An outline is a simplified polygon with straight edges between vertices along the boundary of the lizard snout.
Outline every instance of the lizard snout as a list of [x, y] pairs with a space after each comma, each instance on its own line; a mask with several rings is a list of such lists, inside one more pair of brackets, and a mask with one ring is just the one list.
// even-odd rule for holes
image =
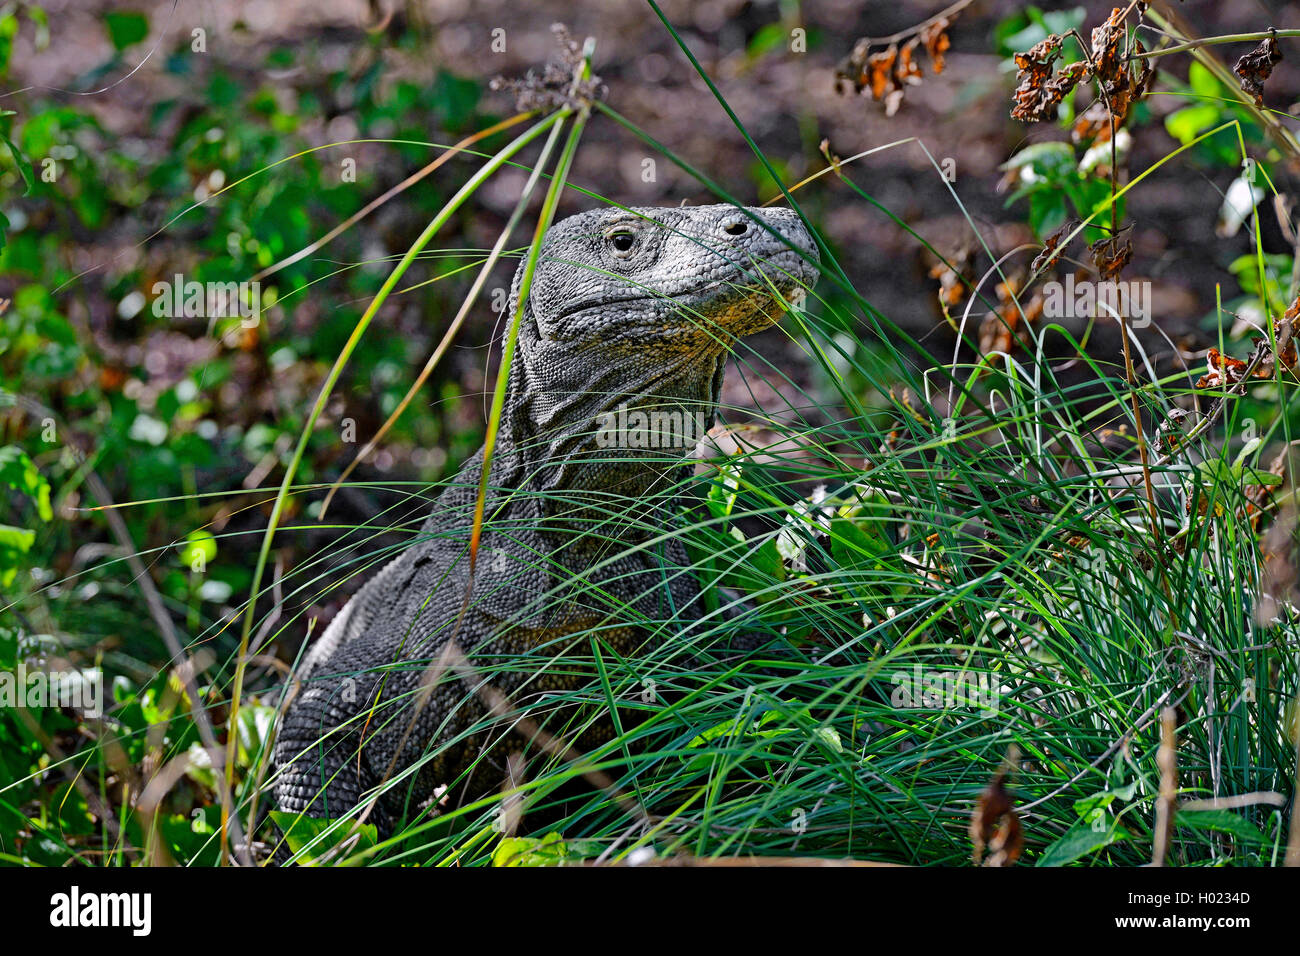
[[749, 207], [747, 211], [770, 226], [771, 233], [739, 212], [722, 219], [721, 232], [746, 245], [752, 261], [761, 262], [768, 277], [782, 292], [785, 297], [791, 299], [810, 289], [817, 281], [820, 256], [815, 242], [797, 213], [790, 209]]

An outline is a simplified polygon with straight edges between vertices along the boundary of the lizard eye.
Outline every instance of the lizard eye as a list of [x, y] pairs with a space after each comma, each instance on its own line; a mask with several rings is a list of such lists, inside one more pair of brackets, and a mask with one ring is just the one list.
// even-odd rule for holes
[[634, 233], [625, 229], [621, 229], [606, 235], [606, 241], [615, 254], [625, 255], [632, 250], [636, 242], [636, 237]]

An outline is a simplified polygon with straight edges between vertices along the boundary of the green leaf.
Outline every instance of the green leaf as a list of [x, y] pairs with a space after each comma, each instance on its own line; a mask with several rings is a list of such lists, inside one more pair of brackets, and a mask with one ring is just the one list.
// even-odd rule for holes
[[1197, 103], [1175, 111], [1165, 118], [1165, 126], [1168, 133], [1182, 145], [1186, 145], [1194, 140], [1199, 134], [1217, 124], [1220, 116], [1220, 110], [1212, 104], [1204, 103]]
[[1067, 143], [1054, 141], [1032, 144], [1019, 151], [999, 167], [1003, 171], [1020, 168], [1031, 163], [1040, 171], [1055, 170], [1065, 165], [1073, 166], [1075, 158], [1074, 149]]
[[219, 784], [208, 753], [200, 743], [194, 742], [187, 752], [188, 762], [185, 772], [186, 776], [196, 783], [213, 791], [217, 790]]
[[11, 121], [9, 117], [16, 115], [11, 111], [0, 111], [0, 141], [7, 149], [25, 183], [25, 189], [23, 195], [29, 195], [35, 183], [35, 176], [33, 166], [10, 137], [9, 130]]
[[1199, 477], [1202, 484], [1207, 487], [1214, 487], [1221, 483], [1229, 484], [1233, 482], [1235, 477], [1232, 466], [1222, 459], [1218, 458], [1212, 458], [1197, 464], [1195, 471]]
[[360, 824], [348, 819], [335, 819], [315, 818], [284, 811], [270, 811], [270, 816], [284, 835], [290, 849], [295, 854], [304, 853], [299, 862], [305, 862], [318, 859], [347, 839], [357, 837], [355, 844], [349, 847], [349, 852], [353, 853], [374, 847], [378, 842], [377, 828], [372, 824]]
[[1189, 810], [1178, 812], [1175, 816], [1176, 826], [1200, 830], [1209, 830], [1227, 833], [1245, 842], [1257, 845], [1265, 845], [1270, 841], [1263, 833], [1241, 816], [1228, 810]]
[[1062, 225], [1067, 218], [1066, 197], [1064, 190], [1056, 188], [1050, 188], [1034, 193], [1030, 198], [1029, 224], [1037, 236], [1042, 237], [1049, 235]]
[[10, 549], [24, 554], [28, 552], [34, 540], [35, 535], [34, 531], [17, 528], [7, 525], [0, 525], [0, 549]]
[[1241, 477], [1244, 484], [1272, 487], [1281, 485], [1284, 480], [1282, 476], [1258, 469], [1247, 467], [1242, 469]]
[[1112, 844], [1130, 839], [1127, 832], [1118, 828], [1117, 823], [1113, 823], [1106, 830], [1096, 831], [1086, 824], [1078, 824], [1073, 827], [1044, 851], [1037, 861], [1035, 866], [1042, 867], [1061, 866], [1070, 863]]
[[781, 581], [786, 579], [785, 566], [777, 546], [776, 535], [765, 539], [759, 547], [751, 552], [748, 559], [749, 566], [756, 572], [759, 580], [765, 583], [770, 579]]
[[995, 37], [999, 51], [1008, 56], [1016, 52], [1023, 52], [1040, 42], [1050, 34], [1063, 34], [1082, 25], [1086, 15], [1084, 7], [1078, 7], [1067, 10], [1044, 12], [1030, 5], [1025, 11], [1024, 15], [1016, 18], [1009, 18], [997, 27]]
[[850, 519], [837, 517], [832, 522], [830, 533], [831, 549], [837, 563], [848, 569], [865, 567], [872, 568], [879, 566], [880, 560], [891, 552], [890, 544], [873, 528]]
[[184, 564], [192, 568], [197, 566], [205, 568], [217, 556], [217, 548], [216, 541], [212, 534], [204, 530], [197, 530], [187, 535], [186, 542], [181, 549], [181, 559]]
[[599, 853], [599, 846], [587, 841], [566, 842], [560, 833], [552, 832], [541, 838], [519, 837], [505, 837], [493, 852], [492, 863], [494, 867], [526, 867], [559, 866], [581, 861]]
[[11, 445], [0, 449], [0, 482], [17, 491], [26, 495], [34, 501], [41, 520], [47, 522], [52, 520], [53, 515], [50, 500], [50, 487], [28, 455], [18, 446]]
[[114, 11], [105, 13], [104, 20], [112, 45], [119, 52], [130, 46], [143, 40], [148, 35], [148, 19], [143, 13], [129, 11]]
[[786, 27], [779, 22], [765, 25], [756, 32], [749, 43], [746, 52], [747, 57], [751, 60], [756, 60], [773, 51], [783, 46], [787, 35]]
[[237, 766], [251, 766], [254, 757], [265, 748], [271, 729], [274, 724], [276, 710], [271, 706], [243, 704], [238, 711], [238, 743]]
[[1223, 97], [1223, 89], [1219, 81], [1210, 70], [1198, 62], [1193, 61], [1189, 67], [1189, 81], [1192, 92], [1200, 96], [1219, 99]]
[[738, 465], [728, 463], [720, 466], [718, 475], [708, 488], [706, 501], [710, 511], [715, 518], [722, 519], [729, 517], [734, 507], [740, 483], [740, 469]]

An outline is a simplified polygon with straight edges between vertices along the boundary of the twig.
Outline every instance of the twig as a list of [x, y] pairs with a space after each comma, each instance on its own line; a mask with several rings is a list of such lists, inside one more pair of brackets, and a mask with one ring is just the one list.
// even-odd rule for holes
[[1152, 862], [1153, 867], [1163, 867], [1172, 836], [1177, 805], [1178, 786], [1175, 724], [1177, 715], [1172, 707], [1165, 707], [1161, 713], [1161, 743], [1157, 752], [1156, 761], [1161, 773], [1159, 795], [1156, 806]]
[[886, 45], [902, 41], [922, 32], [927, 28], [938, 21], [958, 13], [971, 4], [975, 0], [960, 0], [922, 22], [890, 36], [881, 38], [869, 37], [862, 38], [859, 43], [865, 42], [870, 45]]
[[1150, 59], [1215, 45], [1240, 42], [1257, 42], [1274, 37], [1300, 37], [1300, 29], [1279, 29], [1266, 31], [1211, 37], [1186, 42], [1173, 46], [1130, 55], [1130, 59]]

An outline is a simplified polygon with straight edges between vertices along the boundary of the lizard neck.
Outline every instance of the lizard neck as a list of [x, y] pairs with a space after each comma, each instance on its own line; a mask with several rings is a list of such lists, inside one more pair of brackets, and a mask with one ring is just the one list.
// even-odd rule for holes
[[543, 517], [567, 524], [607, 523], [616, 516], [627, 530], [621, 537], [637, 537], [634, 527], [646, 532], [670, 501], [673, 486], [685, 476], [691, 454], [714, 422], [725, 360], [724, 351], [643, 351], [625, 346], [575, 355], [534, 343], [527, 356], [512, 368], [506, 419], [516, 469], [512, 480], [537, 495]]

